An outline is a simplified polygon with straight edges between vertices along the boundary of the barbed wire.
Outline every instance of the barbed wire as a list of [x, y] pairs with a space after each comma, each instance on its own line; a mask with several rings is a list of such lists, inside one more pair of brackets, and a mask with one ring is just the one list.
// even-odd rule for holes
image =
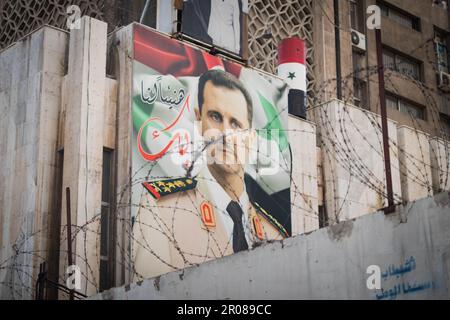
[[[373, 211], [383, 208], [387, 198], [384, 180], [384, 170], [378, 170], [373, 166], [383, 164], [383, 147], [380, 120], [377, 114], [353, 107], [353, 78], [364, 72], [371, 82], [378, 72], [378, 65], [355, 70], [341, 79], [344, 99], [341, 104], [328, 108], [326, 97], [335, 93], [337, 78], [329, 79], [317, 85], [308, 112], [313, 114], [317, 127], [316, 131], [291, 129], [285, 130], [289, 136], [298, 135], [305, 139], [317, 139], [317, 145], [320, 150], [322, 162], [317, 165], [328, 172], [308, 172], [303, 165], [299, 171], [295, 171], [290, 160], [303, 161], [294, 156], [291, 160], [283, 156], [281, 165], [290, 168], [290, 184], [292, 203], [292, 219], [311, 219], [318, 228], [319, 206], [326, 207], [328, 225], [349, 219], [347, 215], [354, 204], [367, 205], [368, 201], [359, 201], [352, 192], [355, 186], [362, 187], [365, 192], [380, 199], [372, 207]], [[182, 262], [181, 268], [193, 266], [206, 261], [226, 256], [231, 244], [231, 239], [221, 248], [220, 241], [214, 233], [207, 230], [207, 240], [202, 254], [184, 248], [174, 227], [179, 215], [187, 215], [200, 220], [199, 211], [194, 209], [197, 199], [189, 198], [189, 206], [184, 205], [177, 199], [173, 205], [160, 205], [152, 199], [146, 190], [142, 189], [138, 204], [128, 198], [144, 181], [174, 178], [169, 175], [153, 174], [159, 164], [156, 160], [133, 169], [128, 185], [118, 186], [117, 200], [110, 213], [110, 222], [123, 227], [124, 232], [122, 236], [127, 241], [116, 241], [114, 249], [120, 258], [114, 261], [115, 268], [124, 270], [129, 280], [146, 278], [136, 268], [131, 247], [142, 249], [170, 271], [180, 269], [180, 265], [161, 255], [156, 244], [149, 239], [136, 237], [136, 232], [144, 233], [152, 232], [163, 237]], [[47, 238], [51, 230], [46, 228], [29, 233], [27, 229], [26, 215], [17, 238], [2, 256], [0, 267], [0, 292], [7, 292], [9, 299], [26, 299], [33, 298], [40, 263], [47, 260], [48, 248], [35, 249], [37, 238]], [[390, 134], [389, 143], [393, 157], [392, 168], [399, 178], [403, 178], [426, 190], [427, 197], [440, 190], [435, 185], [448, 187], [450, 156], [448, 144], [444, 144], [444, 167], [434, 167], [429, 156], [441, 154], [430, 144], [428, 153], [421, 142], [427, 129], [422, 123], [410, 114], [409, 119], [413, 125], [411, 138], [416, 140], [419, 152], [413, 153], [399, 143], [396, 132]], [[73, 245], [81, 243], [82, 250], [72, 252], [78, 264], [82, 266], [80, 270], [86, 292], [89, 286], [100, 292], [99, 266], [100, 258], [101, 214], [95, 214], [90, 219], [86, 208], [84, 224], [71, 224]], [[385, 70], [386, 83], [397, 93], [402, 93], [396, 86], [399, 78], [415, 86], [423, 97], [430, 115], [427, 123], [447, 141], [449, 137], [443, 132], [439, 117], [440, 110], [435, 98], [441, 92], [412, 77], [392, 70]], [[300, 178], [312, 180], [315, 185], [324, 185], [323, 203], [319, 203], [313, 192], [302, 187]], [[431, 66], [437, 71], [431, 49], [433, 42], [429, 39], [410, 52], [425, 50]], [[66, 270], [68, 250], [61, 244], [60, 251], [60, 270]], [[395, 204], [401, 204], [404, 200], [399, 184], [394, 191]], [[60, 244], [67, 243], [67, 224], [61, 227]], [[143, 213], [152, 215], [153, 223], [141, 222], [140, 218]], [[59, 283], [66, 283], [65, 272], [58, 272]], [[161, 210], [173, 213], [169, 220], [161, 215]], [[135, 216], [122, 217], [123, 212], [137, 211]], [[433, 181], [430, 171], [438, 172], [439, 181]], [[265, 188], [271, 192], [277, 191], [270, 184], [263, 182]], [[197, 193], [201, 202], [208, 200], [207, 195]], [[273, 161], [275, 154], [261, 154]], [[279, 111], [278, 117], [288, 111], [284, 109]], [[302, 142], [291, 138], [290, 144]], [[213, 143], [223, 140], [226, 136], [217, 138]], [[169, 151], [165, 156], [170, 157], [175, 151]], [[360, 116], [359, 123], [355, 117], [355, 111]], [[213, 203], [213, 209], [221, 210]], [[380, 109], [378, 103], [373, 110]], [[315, 148], [309, 154], [316, 154]], [[428, 145], [428, 136], [424, 138]], [[195, 158], [202, 153], [195, 153]], [[251, 227], [246, 225], [247, 232]]]

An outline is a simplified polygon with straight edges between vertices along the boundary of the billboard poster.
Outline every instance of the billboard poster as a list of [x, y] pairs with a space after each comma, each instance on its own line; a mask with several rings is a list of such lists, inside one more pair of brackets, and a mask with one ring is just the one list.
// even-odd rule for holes
[[181, 30], [184, 34], [208, 44], [224, 49], [238, 55], [243, 55], [245, 48], [244, 49], [245, 40], [243, 36], [246, 31], [244, 15], [248, 13], [248, 0], [185, 0], [183, 4], [182, 21], [182, 25]]
[[289, 87], [279, 78], [220, 58], [136, 23], [134, 27], [134, 46], [132, 104], [132, 181], [133, 263], [135, 280], [159, 275], [252, 248], [264, 241], [282, 239], [291, 236], [291, 206], [290, 202], [291, 158], [287, 127], [287, 96]]

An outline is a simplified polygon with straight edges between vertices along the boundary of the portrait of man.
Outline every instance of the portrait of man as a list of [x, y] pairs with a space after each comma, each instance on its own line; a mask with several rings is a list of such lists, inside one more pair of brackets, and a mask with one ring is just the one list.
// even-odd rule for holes
[[200, 125], [201, 134], [206, 142], [206, 150], [208, 160], [194, 177], [154, 180], [142, 183], [143, 189], [133, 228], [133, 255], [135, 279], [147, 278], [252, 248], [260, 241], [283, 239], [288, 236], [288, 232], [276, 218], [276, 213], [269, 212], [252, 195], [251, 179], [245, 172], [245, 157], [239, 157], [240, 148], [249, 151], [249, 139], [243, 139], [244, 145], [239, 143], [240, 133], [249, 132], [252, 126], [253, 108], [252, 98], [242, 83], [231, 74], [219, 69], [212, 69], [202, 74], [198, 81], [198, 105], [195, 109], [195, 116]]
[[238, 0], [188, 0], [184, 2], [182, 26], [182, 32], [188, 35], [198, 39], [206, 43], [214, 45], [237, 54], [242, 54], [241, 36], [243, 29], [242, 22], [243, 8], [247, 6], [246, 1]]

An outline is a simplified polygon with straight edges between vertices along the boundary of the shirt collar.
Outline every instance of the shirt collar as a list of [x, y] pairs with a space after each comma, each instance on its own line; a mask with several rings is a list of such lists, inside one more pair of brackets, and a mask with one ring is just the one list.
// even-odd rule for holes
[[[197, 187], [201, 193], [202, 197], [213, 203], [210, 203], [215, 207], [221, 212], [227, 212], [226, 209], [228, 205], [232, 199], [214, 177], [209, 170], [206, 165], [199, 173], [196, 178], [197, 182]], [[239, 204], [245, 213], [249, 205], [249, 201], [244, 182], [244, 189], [242, 193], [239, 198]]]

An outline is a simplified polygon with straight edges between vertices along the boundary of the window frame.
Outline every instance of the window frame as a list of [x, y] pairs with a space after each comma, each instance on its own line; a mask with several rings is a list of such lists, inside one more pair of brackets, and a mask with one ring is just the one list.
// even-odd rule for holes
[[440, 133], [443, 138], [448, 139], [450, 138], [450, 116], [446, 114], [442, 113], [440, 113], [440, 124], [441, 122], [440, 129]]
[[[354, 77], [353, 80], [354, 81], [353, 85], [354, 89], [353, 100], [354, 105], [360, 108], [367, 110], [369, 110], [368, 103], [368, 90], [367, 81], [364, 81], [366, 80], [360, 78]], [[356, 91], [361, 93], [361, 95], [356, 95]], [[355, 90], [358, 86], [359, 90]]]
[[[408, 76], [420, 82], [424, 82], [424, 78], [423, 61], [410, 56], [397, 50], [383, 44], [382, 52], [383, 56], [383, 65], [386, 70], [394, 71], [403, 75]], [[408, 74], [401, 71], [402, 69], [398, 67], [402, 62], [398, 62], [399, 58], [405, 60], [411, 64], [417, 65], [418, 73], [418, 78], [413, 77], [413, 76]], [[389, 55], [393, 57], [394, 68], [387, 68], [385, 61], [385, 55]]]
[[[449, 48], [450, 48], [449, 41], [450, 43], [449, 38], [450, 32], [441, 29], [435, 26], [434, 27], [434, 37], [436, 65], [436, 69], [439, 73], [440, 72], [450, 73], [450, 55]], [[441, 69], [442, 64], [440, 62], [438, 51], [438, 43], [442, 43], [444, 47], [446, 52], [446, 58], [444, 70]], [[442, 41], [438, 41], [438, 37], [442, 39]]]
[[[350, 0], [348, 1], [349, 7], [350, 25], [351, 29], [355, 30], [362, 33], [365, 33], [365, 14], [363, 4], [364, 0]], [[353, 8], [356, 10], [352, 11], [352, 9]], [[352, 13], [356, 14], [355, 15], [354, 17]]]
[[[383, 16], [395, 22], [400, 25], [418, 32], [422, 32], [422, 23], [421, 18], [407, 11], [384, 1], [379, 0], [375, 3], [380, 7], [382, 16]], [[394, 18], [391, 12], [401, 17], [409, 19], [411, 22], [411, 26], [408, 26], [400, 22]]]
[[[396, 102], [396, 106], [395, 110], [403, 114], [409, 115], [410, 116], [417, 120], [427, 121], [427, 111], [426, 107], [399, 95], [389, 91], [386, 91], [385, 96], [386, 101], [386, 105], [388, 109], [393, 109], [388, 102], [388, 99], [395, 100]], [[400, 106], [400, 102], [402, 102], [420, 111], [422, 115], [422, 117], [413, 117], [411, 113], [402, 111]]]
[[[353, 79], [353, 104], [358, 107], [364, 109], [369, 110], [369, 97], [367, 75], [367, 71], [366, 66], [362, 65], [367, 63], [367, 57], [365, 53], [362, 53], [357, 50], [352, 50], [352, 57]], [[361, 93], [361, 95], [357, 95], [356, 92]]]

